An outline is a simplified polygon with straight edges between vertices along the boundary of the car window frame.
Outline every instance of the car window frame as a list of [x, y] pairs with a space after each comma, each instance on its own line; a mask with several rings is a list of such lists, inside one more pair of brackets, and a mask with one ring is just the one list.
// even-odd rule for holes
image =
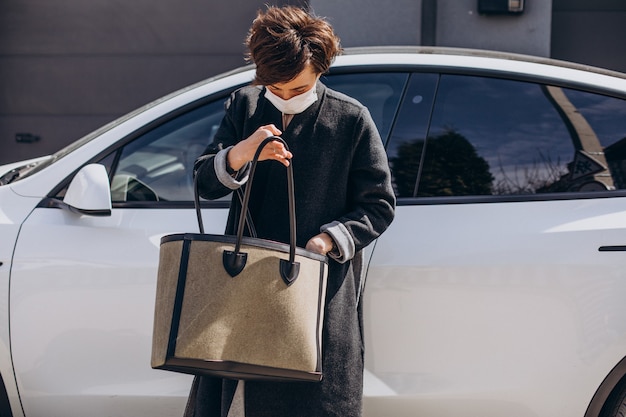
[[[397, 64], [392, 65], [371, 64], [367, 65], [347, 65], [330, 68], [328, 75], [351, 73], [384, 72], [400, 72], [409, 74], [418, 73], [427, 73], [474, 76], [535, 83], [599, 94], [626, 101], [626, 92], [592, 85], [580, 81], [568, 80], [542, 75], [535, 75], [492, 69], [468, 68], [461, 65], [444, 67], [433, 65]], [[406, 197], [398, 198], [397, 206], [416, 205], [493, 203], [544, 201], [580, 199], [626, 197], [626, 189], [620, 190], [585, 192], [574, 192], [495, 196], [491, 195], [475, 196]], [[70, 181], [83, 166], [99, 161], [143, 134], [167, 122], [180, 115], [216, 100], [226, 100], [230, 93], [248, 84], [244, 83], [220, 91], [189, 103], [166, 114], [143, 126], [96, 155], [84, 163], [52, 189], [39, 205], [41, 207], [58, 207], [58, 194], [69, 185]], [[113, 204], [113, 208], [194, 208], [193, 201], [162, 201], [158, 202], [118, 202]], [[231, 203], [227, 200], [219, 200], [209, 201], [201, 200], [201, 208], [228, 208]], [[398, 111], [398, 107], [394, 113], [391, 127], [386, 138], [382, 138], [385, 145], [392, 135]], [[401, 100], [404, 99], [405, 86]]]
[[[425, 205], [460, 204], [495, 203], [511, 203], [526, 202], [593, 199], [602, 198], [613, 198], [626, 197], [626, 189], [619, 190], [574, 192], [516, 195], [509, 195], [451, 196], [423, 197], [406, 197], [398, 198], [396, 204], [400, 206]], [[488, 69], [466, 68], [461, 66], [455, 67], [420, 66], [419, 68], [413, 67], [412, 73], [436, 73], [440, 76], [448, 75], [474, 76], [532, 83], [570, 89], [588, 93], [597, 94], [626, 101], [626, 92], [599, 87], [582, 82], [567, 80], [541, 75], [534, 75]], [[421, 178], [421, 166], [418, 174], [417, 183]], [[429, 134], [431, 127], [429, 121], [428, 132]], [[396, 70], [401, 70], [403, 66], [399, 66]], [[393, 135], [393, 126], [389, 136]]]

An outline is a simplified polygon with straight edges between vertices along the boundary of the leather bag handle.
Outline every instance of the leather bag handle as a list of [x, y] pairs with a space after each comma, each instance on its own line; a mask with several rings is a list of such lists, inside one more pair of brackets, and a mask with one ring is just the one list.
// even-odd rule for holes
[[[197, 175], [199, 167], [206, 161], [204, 160], [199, 163], [197, 162], [193, 170], [193, 178], [194, 200], [194, 205], [196, 213], [199, 229], [200, 234], [205, 234], [204, 227], [202, 216], [198, 185], [197, 183], [198, 179]], [[257, 237], [255, 228], [249, 213], [246, 213], [246, 220], [247, 224], [251, 237]], [[243, 200], [243, 194], [241, 191], [241, 187], [234, 192], [237, 196], [241, 204]]]
[[[225, 270], [233, 277], [237, 276], [244, 269], [247, 259], [247, 254], [241, 251], [241, 247], [251, 191], [254, 176], [259, 157], [262, 151], [267, 144], [273, 141], [281, 142], [288, 151], [289, 149], [287, 143], [281, 138], [277, 136], [270, 136], [262, 141], [258, 147], [253, 158], [247, 183], [242, 203], [241, 211], [237, 230], [236, 243], [234, 251], [229, 251], [225, 250], [223, 254], [223, 262]], [[296, 226], [294, 185], [292, 164], [287, 165], [287, 184], [288, 188], [290, 236], [289, 260], [280, 259], [280, 273], [282, 278], [287, 285], [291, 285], [295, 280], [299, 273], [299, 263], [295, 261], [296, 243]]]

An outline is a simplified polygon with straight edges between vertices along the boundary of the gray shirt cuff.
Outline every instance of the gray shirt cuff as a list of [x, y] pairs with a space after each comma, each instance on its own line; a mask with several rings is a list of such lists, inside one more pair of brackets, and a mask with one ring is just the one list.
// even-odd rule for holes
[[250, 163], [247, 163], [233, 176], [228, 173], [227, 166], [227, 156], [232, 146], [230, 146], [220, 151], [215, 155], [214, 162], [214, 167], [217, 178], [227, 189], [235, 190], [239, 188], [248, 181], [249, 173]]
[[344, 263], [352, 259], [355, 255], [356, 250], [354, 241], [347, 229], [343, 224], [335, 220], [334, 222], [326, 224], [321, 227], [320, 231], [329, 234], [334, 241], [338, 249], [328, 252], [328, 256], [340, 263]]

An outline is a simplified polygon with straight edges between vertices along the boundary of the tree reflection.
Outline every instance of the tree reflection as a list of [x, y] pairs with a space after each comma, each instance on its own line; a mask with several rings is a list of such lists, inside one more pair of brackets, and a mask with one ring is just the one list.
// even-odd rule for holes
[[473, 145], [463, 136], [451, 129], [440, 135], [428, 138], [426, 156], [420, 176], [419, 188], [415, 191], [415, 182], [421, 156], [424, 149], [424, 141], [420, 140], [402, 143], [398, 148], [396, 156], [389, 159], [393, 168], [395, 185], [399, 197], [409, 197], [415, 195], [421, 197], [442, 196], [487, 195], [492, 194], [492, 185], [494, 178], [490, 172], [488, 163], [477, 152]]
[[499, 169], [500, 171], [499, 180], [494, 183], [493, 190], [493, 195], [516, 195], [555, 192], [565, 192], [570, 185], [562, 181], [568, 174], [567, 170], [558, 158], [555, 162], [549, 155], [544, 155], [539, 149], [536, 153], [536, 159], [530, 163], [512, 167], [506, 167], [501, 163]]

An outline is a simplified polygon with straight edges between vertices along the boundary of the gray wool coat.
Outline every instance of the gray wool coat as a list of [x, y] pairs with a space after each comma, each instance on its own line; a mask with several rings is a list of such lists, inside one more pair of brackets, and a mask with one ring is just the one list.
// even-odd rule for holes
[[[297, 220], [297, 245], [303, 248], [309, 239], [322, 231], [329, 233], [339, 248], [330, 254], [327, 296], [323, 330], [323, 378], [321, 382], [270, 382], [246, 381], [245, 386], [245, 403], [246, 417], [361, 417], [364, 362], [364, 348], [361, 300], [364, 276], [362, 249], [384, 232], [394, 218], [395, 200], [386, 153], [375, 125], [367, 109], [355, 100], [325, 87], [322, 83], [317, 82], [318, 100], [302, 113], [295, 115], [287, 127], [282, 129], [282, 115], [264, 96], [263, 87], [247, 86], [233, 93], [226, 104], [226, 114], [212, 143], [197, 163], [198, 187], [202, 198], [213, 199], [221, 197], [246, 184], [249, 165], [235, 175], [226, 171], [226, 155], [230, 147], [249, 136], [261, 126], [273, 123], [279, 128], [293, 155], [293, 163]], [[289, 230], [285, 167], [276, 161], [263, 161], [258, 164], [253, 184], [249, 208], [258, 237], [288, 243]], [[195, 377], [185, 417], [226, 417], [238, 381], [206, 377]], [[240, 210], [239, 198], [233, 198], [226, 229], [226, 234], [235, 234]]]

